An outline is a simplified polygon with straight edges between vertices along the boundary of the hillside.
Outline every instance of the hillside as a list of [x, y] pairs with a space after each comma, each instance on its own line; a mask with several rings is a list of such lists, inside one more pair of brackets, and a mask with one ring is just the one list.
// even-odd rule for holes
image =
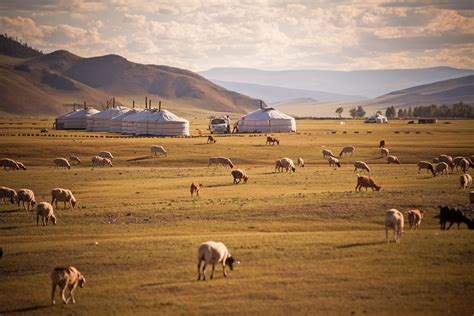
[[27, 44], [16, 41], [12, 38], [5, 34], [0, 34], [0, 54], [6, 56], [17, 58], [29, 58], [39, 56], [43, 53], [39, 51], [27, 45]]
[[367, 98], [373, 98], [393, 91], [400, 90], [416, 86], [460, 77], [470, 75], [474, 75], [474, 71], [467, 69], [458, 69], [447, 67], [434, 67], [436, 68], [413, 69], [373, 70], [347, 71], [315, 70], [293, 70], [271, 71], [254, 69], [236, 68], [216, 68], [199, 73], [210, 80], [230, 81], [235, 82], [274, 86], [293, 89], [298, 89], [322, 91], [329, 93], [349, 95], [363, 96]]
[[63, 104], [80, 103], [85, 101], [100, 108], [107, 100], [114, 96], [119, 104], [131, 106], [133, 99], [138, 107], [142, 101], [146, 96], [156, 105], [160, 99], [166, 108], [187, 114], [217, 112], [241, 113], [258, 107], [259, 101], [235, 92], [229, 91], [190, 71], [166, 66], [146, 65], [131, 62], [119, 55], [110, 55], [88, 58], [83, 58], [64, 50], [60, 50], [48, 54], [22, 60], [3, 57], [0, 61], [1, 78], [0, 83], [0, 111], [13, 114], [58, 114], [66, 110]]
[[362, 96], [348, 95], [329, 93], [320, 91], [297, 89], [283, 88], [281, 87], [264, 85], [217, 80], [211, 80], [215, 83], [229, 90], [235, 91], [255, 98], [263, 100], [268, 103], [279, 102], [303, 98], [321, 101], [360, 100], [365, 99]]

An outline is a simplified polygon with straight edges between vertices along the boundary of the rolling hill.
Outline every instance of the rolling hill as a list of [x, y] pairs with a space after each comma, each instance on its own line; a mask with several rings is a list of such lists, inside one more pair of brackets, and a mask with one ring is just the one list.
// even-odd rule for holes
[[13, 114], [32, 115], [49, 115], [61, 113], [67, 110], [63, 104], [81, 103], [86, 102], [100, 108], [110, 97], [116, 97], [117, 103], [130, 106], [135, 99], [137, 107], [146, 96], [156, 105], [158, 100], [163, 101], [163, 106], [180, 114], [207, 114], [213, 112], [241, 113], [258, 107], [259, 101], [219, 86], [197, 74], [187, 70], [164, 66], [133, 63], [118, 55], [110, 55], [88, 58], [83, 58], [64, 50], [54, 52], [27, 59], [0, 56], [0, 112]]

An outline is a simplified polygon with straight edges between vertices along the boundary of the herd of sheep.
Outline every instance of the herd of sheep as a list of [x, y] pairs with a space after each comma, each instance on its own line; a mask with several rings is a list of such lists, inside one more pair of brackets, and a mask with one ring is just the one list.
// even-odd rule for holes
[[[21, 189], [17, 191], [6, 187], [0, 187], [0, 198], [4, 204], [15, 203], [27, 210], [34, 209], [36, 213], [36, 222], [38, 227], [40, 216], [44, 227], [50, 221], [56, 226], [57, 220], [53, 210], [53, 203], [58, 210], [58, 202], [62, 202], [65, 209], [68, 203], [72, 209], [76, 204], [76, 199], [69, 189], [55, 188], [51, 190], [51, 203], [45, 202], [36, 202], [34, 192], [29, 189]], [[198, 246], [198, 280], [206, 280], [205, 271], [207, 265], [213, 265], [210, 277], [212, 279], [216, 264], [222, 265], [223, 275], [227, 277], [226, 266], [233, 270], [233, 265], [240, 263], [231, 256], [226, 246], [220, 242], [208, 241]], [[469, 157], [453, 157], [446, 155], [441, 155], [432, 160], [435, 164], [423, 160], [418, 163], [418, 171], [426, 170], [434, 176], [446, 174], [450, 171], [461, 169], [463, 173], [460, 177], [460, 187], [464, 189], [472, 185], [472, 177], [466, 172], [470, 168], [474, 168], [474, 156]], [[55, 268], [51, 274], [52, 290], [51, 296], [52, 304], [55, 304], [55, 290], [58, 285], [61, 289], [62, 301], [66, 304], [70, 301], [75, 302], [74, 291], [77, 286], [83, 287], [85, 283], [85, 277], [75, 268], [71, 266], [63, 268]], [[389, 242], [388, 230], [393, 230], [395, 242], [400, 242], [404, 227], [404, 214], [396, 209], [388, 209], [385, 214], [386, 241]], [[440, 219], [441, 229], [445, 229], [446, 222], [454, 223], [466, 223], [470, 229], [474, 229], [474, 222], [468, 218], [459, 210], [451, 209], [447, 207], [440, 207]], [[221, 166], [230, 167], [234, 184], [247, 183], [250, 177], [241, 169], [234, 169], [234, 165], [228, 157], [209, 157], [207, 166]], [[342, 168], [340, 159], [347, 154], [353, 156], [356, 148], [352, 145], [342, 148], [337, 158], [330, 149], [323, 149], [322, 154], [332, 168]], [[109, 151], [102, 151], [91, 158], [92, 168], [99, 167], [112, 167], [114, 156]], [[363, 188], [379, 191], [381, 188], [370, 175], [357, 175], [356, 193]], [[73, 165], [83, 164], [81, 160], [77, 155], [70, 155], [69, 159], [60, 157], [53, 160], [54, 167], [71, 169]], [[275, 161], [275, 172], [296, 172], [296, 167], [292, 159], [285, 157]], [[416, 229], [420, 226], [424, 213], [420, 210], [414, 209], [407, 212], [410, 229]], [[16, 170], [27, 170], [21, 162], [6, 158], [0, 160], [0, 164], [5, 171]], [[389, 150], [385, 146], [385, 142], [381, 141], [379, 145], [381, 156], [386, 158], [388, 164], [400, 164], [398, 157], [391, 155]], [[370, 173], [371, 169], [366, 162], [358, 160], [353, 163], [354, 172], [360, 171]], [[152, 156], [160, 155], [167, 156], [167, 152], [163, 146], [153, 145], [150, 150]], [[193, 182], [190, 187], [191, 196], [198, 195], [203, 184]], [[279, 145], [280, 141], [272, 136], [267, 136], [266, 145]], [[216, 140], [212, 135], [208, 137], [207, 144], [216, 144]], [[296, 164], [302, 168], [305, 164], [303, 158], [299, 157]], [[69, 289], [69, 298], [65, 297], [65, 289]]]

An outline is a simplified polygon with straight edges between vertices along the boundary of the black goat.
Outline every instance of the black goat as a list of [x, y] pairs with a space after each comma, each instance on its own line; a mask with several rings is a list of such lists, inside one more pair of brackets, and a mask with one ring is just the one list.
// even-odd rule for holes
[[[440, 227], [441, 230], [449, 230], [451, 226], [456, 222], [459, 230], [460, 223], [465, 223], [469, 229], [474, 229], [474, 222], [464, 214], [464, 212], [458, 209], [452, 208], [447, 207], [449, 206], [439, 206], [440, 210], [440, 215], [435, 217], [439, 217]], [[450, 225], [446, 229], [446, 224], [450, 221]]]

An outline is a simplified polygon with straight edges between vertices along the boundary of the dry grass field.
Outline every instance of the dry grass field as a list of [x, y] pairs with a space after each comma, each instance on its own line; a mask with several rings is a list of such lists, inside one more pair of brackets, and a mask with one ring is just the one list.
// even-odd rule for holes
[[[18, 172], [0, 172], [0, 185], [16, 189], [27, 188], [34, 190], [38, 201], [51, 201], [50, 190], [56, 187], [71, 188], [78, 201], [75, 210], [57, 208], [58, 225], [36, 228], [35, 215], [11, 205], [0, 205], [0, 245], [4, 250], [4, 257], [0, 261], [0, 314], [16, 313], [90, 315], [120, 314], [408, 314], [471, 315], [474, 311], [471, 299], [474, 289], [474, 235], [463, 223], [459, 230], [454, 226], [448, 231], [440, 231], [436, 216], [438, 204], [468, 208], [468, 192], [459, 188], [459, 172], [435, 178], [426, 173], [418, 174], [416, 163], [444, 153], [454, 156], [474, 154], [474, 121], [453, 121], [449, 124], [425, 125], [407, 125], [405, 121], [394, 121], [386, 125], [364, 124], [359, 121], [349, 121], [343, 126], [337, 121], [300, 120], [297, 134], [276, 134], [281, 146], [266, 146], [264, 135], [217, 136], [217, 144], [207, 145], [205, 137], [179, 138], [117, 138], [63, 137], [68, 136], [105, 135], [74, 131], [49, 131], [62, 137], [0, 136], [0, 156], [22, 161], [29, 170]], [[196, 281], [197, 245], [208, 240], [223, 241], [240, 263], [226, 280], [217, 266], [214, 280]], [[75, 265], [85, 276], [88, 284], [76, 292], [77, 304], [51, 306], [49, 275], [54, 266]], [[410, 208], [419, 208], [427, 212], [419, 231], [410, 231], [406, 220], [405, 233], [400, 244], [385, 244], [384, 213], [389, 208], [397, 208], [405, 214]], [[364, 160], [372, 167], [371, 174], [382, 187], [380, 192], [354, 192], [356, 178], [352, 164], [356, 160]], [[39, 133], [39, 128], [51, 126], [51, 120], [21, 119], [0, 119], [0, 133]], [[247, 184], [233, 185], [229, 168], [207, 168], [207, 158], [216, 155], [230, 157], [237, 167], [245, 170], [251, 178]], [[342, 157], [342, 169], [334, 170], [322, 159], [321, 150], [327, 147], [337, 154], [345, 145], [355, 145], [354, 156]], [[293, 173], [274, 173], [274, 160], [286, 156], [294, 159], [304, 157], [306, 166]], [[91, 170], [90, 157], [101, 150], [110, 150], [116, 157], [112, 168]], [[52, 159], [71, 153], [83, 158], [83, 164], [68, 170], [52, 169]], [[401, 159], [402, 165], [387, 165], [378, 148], [380, 139], [385, 140], [390, 151]], [[168, 157], [150, 157], [149, 146], [160, 143], [168, 150]], [[195, 180], [203, 184], [200, 198], [191, 198], [188, 187]], [[191, 122], [193, 128], [205, 128], [206, 121]]]

